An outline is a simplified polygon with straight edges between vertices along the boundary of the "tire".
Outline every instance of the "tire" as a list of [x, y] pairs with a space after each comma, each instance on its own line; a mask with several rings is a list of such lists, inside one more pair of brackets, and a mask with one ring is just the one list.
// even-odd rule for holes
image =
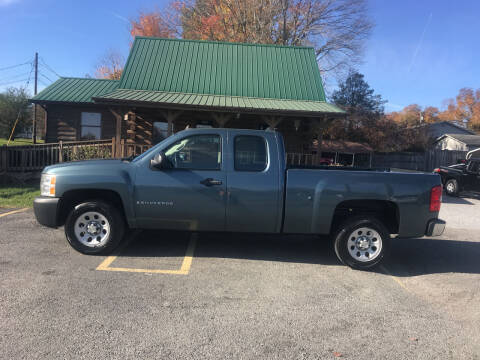
[[377, 266], [386, 259], [390, 251], [390, 236], [389, 232], [383, 224], [376, 218], [369, 216], [360, 216], [348, 219], [340, 226], [334, 236], [334, 247], [336, 255], [342, 263], [354, 269], [364, 270], [373, 268]]
[[458, 183], [456, 179], [449, 179], [445, 182], [445, 186], [444, 184], [446, 194], [450, 196], [458, 196], [459, 192], [459, 188]]
[[72, 247], [83, 254], [109, 254], [120, 244], [124, 236], [125, 230], [125, 222], [121, 213], [117, 208], [103, 201], [92, 200], [75, 206], [69, 214], [64, 227], [67, 240]]

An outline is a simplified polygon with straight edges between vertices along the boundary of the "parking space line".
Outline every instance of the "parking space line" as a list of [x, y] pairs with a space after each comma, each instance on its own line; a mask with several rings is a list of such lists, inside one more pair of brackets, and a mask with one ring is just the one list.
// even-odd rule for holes
[[197, 239], [197, 234], [195, 233], [190, 236], [190, 240], [180, 269], [175, 270], [167, 269], [146, 269], [136, 268], [114, 267], [110, 266], [115, 260], [119, 255], [108, 256], [95, 270], [104, 271], [129, 272], [138, 273], [164, 274], [181, 275], [188, 275], [191, 267], [192, 262]]
[[0, 214], [0, 217], [2, 217], [17, 213], [22, 212], [23, 212], [29, 209], [30, 208], [21, 208], [23, 209], [19, 209], [15, 210]]
[[410, 292], [410, 291], [404, 283], [403, 281], [402, 281], [397, 277], [393, 275], [389, 272], [387, 268], [386, 269], [383, 265], [379, 267], [381, 268], [380, 269], [389, 276], [398, 284], [405, 290], [408, 292]]

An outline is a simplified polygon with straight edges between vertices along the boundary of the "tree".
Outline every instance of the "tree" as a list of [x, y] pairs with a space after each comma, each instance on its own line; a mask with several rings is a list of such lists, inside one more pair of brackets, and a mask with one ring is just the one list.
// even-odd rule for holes
[[442, 121], [452, 121], [465, 122], [468, 127], [476, 131], [480, 131], [480, 89], [474, 90], [470, 88], [461, 88], [455, 99], [452, 98], [445, 100], [443, 106], [446, 109], [438, 114], [438, 118]]
[[[384, 115], [384, 105], [386, 101], [372, 89], [364, 79], [363, 75], [357, 72], [351, 72], [346, 80], [339, 84], [339, 89], [332, 94], [332, 101], [347, 111], [346, 120], [333, 122], [326, 132], [326, 136], [336, 139], [347, 140], [369, 144], [374, 150], [384, 152], [406, 150], [420, 151], [425, 149], [428, 143], [428, 139], [422, 131], [407, 128], [407, 122], [395, 121], [399, 113]], [[421, 111], [418, 105], [412, 105], [407, 109], [412, 118], [415, 111]]]
[[412, 104], [407, 106], [400, 112], [396, 112], [392, 113], [393, 120], [400, 124], [410, 127], [419, 125], [422, 121], [423, 112], [421, 106], [417, 104]]
[[428, 124], [434, 123], [439, 121], [439, 114], [440, 112], [438, 108], [437, 107], [429, 106], [425, 108], [423, 112], [423, 121], [426, 123], [430, 123]]
[[373, 25], [367, 10], [367, 0], [185, 0], [183, 1], [174, 1], [166, 10], [143, 13], [131, 23], [131, 35], [170, 37], [181, 37], [188, 39], [291, 45], [297, 46], [302, 45], [314, 46], [320, 67], [323, 72], [333, 71], [342, 72], [360, 61], [364, 43], [370, 34]]
[[181, 9], [183, 6], [180, 2], [175, 1], [161, 11], [159, 9], [149, 12], [140, 12], [138, 17], [130, 20], [130, 33], [132, 37], [139, 36], [170, 38], [179, 37], [181, 32], [179, 31], [180, 22], [179, 18]]
[[119, 80], [121, 76], [125, 62], [125, 58], [119, 53], [113, 50], [109, 50], [99, 61], [96, 68], [95, 73], [96, 78], [106, 79]]
[[332, 97], [332, 101], [336, 104], [342, 107], [348, 111], [357, 112], [360, 110], [374, 113], [383, 114], [386, 101], [381, 98], [382, 95], [374, 94], [374, 91], [364, 79], [364, 75], [357, 72], [353, 72], [351, 71], [345, 81], [339, 84], [339, 89], [333, 92]]
[[5, 92], [0, 94], [0, 137], [9, 138], [9, 137], [18, 117], [18, 122], [15, 129], [12, 139], [16, 136], [15, 135], [23, 130], [31, 124], [31, 107], [28, 100], [29, 96], [25, 88], [18, 88], [10, 87]]
[[344, 109], [347, 113], [345, 120], [333, 122], [326, 131], [325, 135], [335, 139], [348, 140], [358, 142], [367, 142], [376, 149], [382, 148], [382, 142], [385, 135], [388, 131], [388, 126], [383, 126], [386, 124], [383, 117], [384, 107], [385, 102], [380, 95], [374, 93], [374, 91], [364, 79], [363, 75], [357, 72], [350, 72], [346, 80], [339, 84], [339, 89], [333, 92], [332, 97], [333, 102]]

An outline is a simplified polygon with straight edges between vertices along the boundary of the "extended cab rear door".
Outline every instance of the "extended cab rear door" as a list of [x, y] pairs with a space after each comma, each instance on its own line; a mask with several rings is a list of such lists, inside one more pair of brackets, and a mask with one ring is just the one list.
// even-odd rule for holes
[[279, 232], [281, 227], [281, 219], [283, 208], [283, 168], [280, 169], [278, 154], [278, 143], [277, 134], [273, 132], [267, 132], [253, 131], [249, 133], [244, 131], [228, 130], [228, 152], [231, 156], [226, 164], [227, 174], [227, 193], [226, 230], [234, 232], [245, 232], [272, 233]]

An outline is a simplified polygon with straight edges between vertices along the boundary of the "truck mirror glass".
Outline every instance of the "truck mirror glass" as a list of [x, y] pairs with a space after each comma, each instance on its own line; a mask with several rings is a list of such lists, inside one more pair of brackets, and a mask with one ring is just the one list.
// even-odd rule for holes
[[163, 152], [159, 152], [151, 159], [150, 163], [151, 167], [158, 169], [162, 169], [173, 168]]

